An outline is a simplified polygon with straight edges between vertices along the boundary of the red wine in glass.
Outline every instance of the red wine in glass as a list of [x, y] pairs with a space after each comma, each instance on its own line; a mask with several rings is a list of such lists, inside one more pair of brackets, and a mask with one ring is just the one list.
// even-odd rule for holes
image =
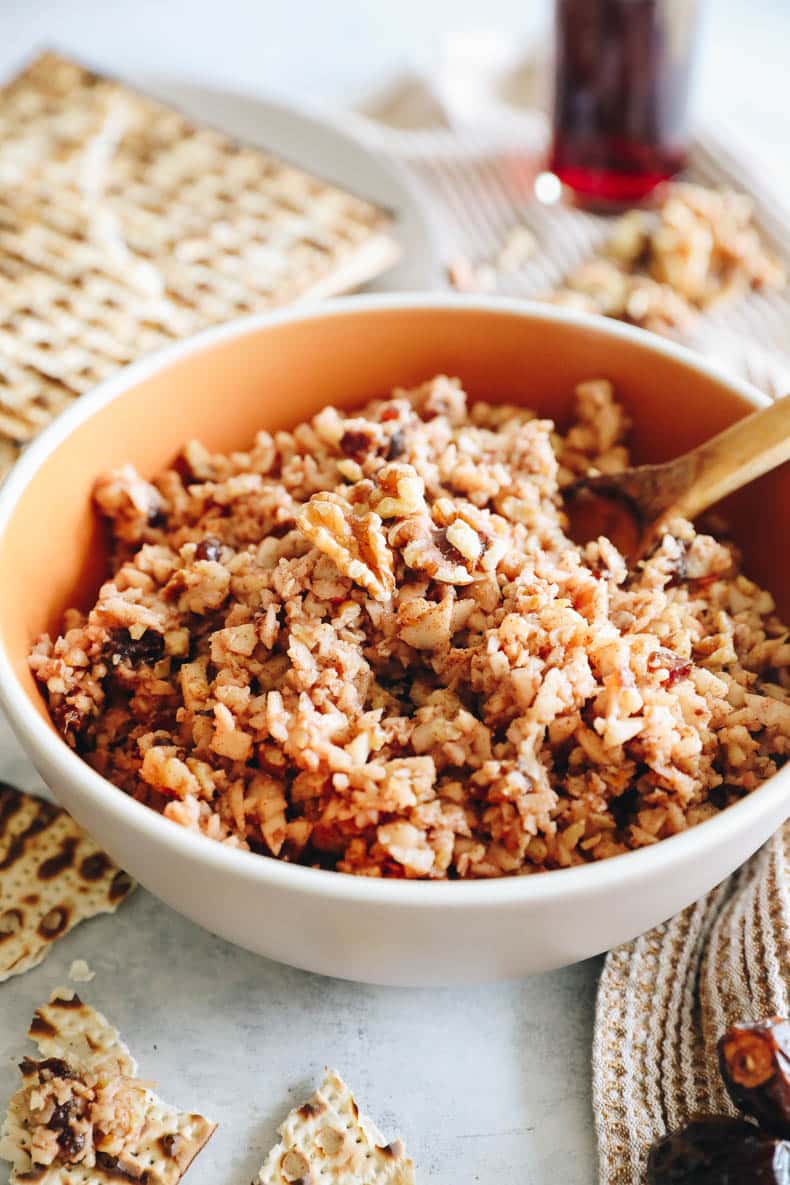
[[697, 0], [555, 0], [556, 43], [553, 132], [550, 168], [584, 205], [616, 208], [639, 202], [657, 185], [682, 169], [686, 161], [688, 93], [698, 25]]

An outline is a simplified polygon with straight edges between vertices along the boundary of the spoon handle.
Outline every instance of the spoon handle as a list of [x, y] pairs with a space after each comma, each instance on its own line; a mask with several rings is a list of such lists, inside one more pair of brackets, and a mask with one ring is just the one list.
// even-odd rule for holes
[[784, 462], [790, 460], [790, 395], [786, 395], [768, 407], [742, 419], [686, 455], [682, 460], [694, 463], [688, 467], [693, 476], [689, 485], [673, 504], [672, 510], [691, 519], [721, 499]]

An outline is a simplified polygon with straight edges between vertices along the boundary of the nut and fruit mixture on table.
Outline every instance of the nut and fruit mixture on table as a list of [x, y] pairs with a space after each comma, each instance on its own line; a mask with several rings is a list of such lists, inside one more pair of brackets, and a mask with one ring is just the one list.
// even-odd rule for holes
[[679, 335], [689, 330], [701, 313], [751, 291], [780, 291], [786, 286], [785, 268], [766, 246], [754, 221], [753, 200], [746, 194], [726, 189], [719, 190], [685, 182], [673, 182], [659, 188], [654, 209], [634, 208], [616, 220], [602, 252], [572, 272], [561, 287], [548, 298], [554, 304], [623, 320], [660, 334]]

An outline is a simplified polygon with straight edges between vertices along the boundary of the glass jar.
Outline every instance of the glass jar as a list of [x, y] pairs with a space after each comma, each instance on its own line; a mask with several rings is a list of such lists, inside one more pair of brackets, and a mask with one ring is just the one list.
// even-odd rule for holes
[[641, 201], [655, 186], [684, 168], [688, 142], [688, 96], [699, 22], [698, 0], [555, 0], [555, 61], [553, 135], [550, 169], [584, 205], [621, 207]]

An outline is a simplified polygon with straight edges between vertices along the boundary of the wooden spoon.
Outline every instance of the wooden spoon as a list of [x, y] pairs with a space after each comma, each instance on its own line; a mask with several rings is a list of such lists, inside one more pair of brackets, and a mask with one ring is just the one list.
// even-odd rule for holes
[[648, 548], [665, 522], [676, 514], [691, 519], [736, 490], [790, 459], [790, 394], [769, 406], [740, 420], [700, 446], [667, 463], [634, 467], [613, 475], [603, 474], [582, 478], [565, 489], [564, 495], [570, 520], [570, 536], [580, 544], [606, 534], [629, 559], [638, 559]]

